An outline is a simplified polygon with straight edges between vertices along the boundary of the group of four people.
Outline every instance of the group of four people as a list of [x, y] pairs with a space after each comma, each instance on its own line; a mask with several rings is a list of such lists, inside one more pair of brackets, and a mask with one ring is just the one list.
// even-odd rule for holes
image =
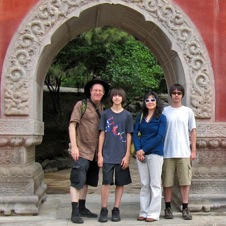
[[170, 88], [171, 104], [163, 109], [162, 103], [157, 93], [151, 91], [146, 94], [143, 101], [142, 112], [137, 114], [135, 126], [133, 124], [133, 118], [131, 113], [123, 108], [123, 104], [126, 99], [126, 94], [124, 90], [120, 88], [112, 88], [110, 94], [110, 99], [113, 105], [108, 109], [104, 110], [101, 102], [108, 94], [110, 87], [106, 82], [95, 78], [87, 83], [84, 91], [87, 98], [85, 113], [82, 112], [83, 105], [82, 101], [78, 101], [74, 107], [70, 120], [69, 129], [69, 134], [71, 146], [71, 155], [74, 160], [70, 175], [71, 185], [70, 190], [72, 206], [71, 222], [80, 224], [84, 222], [82, 217], [96, 218], [97, 214], [91, 212], [86, 206], [86, 198], [88, 190], [88, 186], [97, 186], [98, 182], [99, 168], [102, 168], [103, 178], [101, 192], [101, 208], [98, 222], [108, 222], [108, 198], [110, 185], [115, 185], [115, 196], [114, 207], [112, 210], [111, 220], [116, 222], [121, 220], [119, 207], [120, 207], [124, 186], [132, 182], [129, 169], [129, 165], [131, 148], [131, 142], [133, 141], [136, 153], [136, 160], [140, 177], [141, 184], [140, 195], [140, 210], [137, 220], [142, 221], [151, 222], [159, 220], [161, 209], [161, 204], [162, 194], [161, 189], [162, 185], [164, 189], [165, 209], [165, 219], [172, 219], [173, 215], [171, 207], [172, 190], [174, 183], [174, 176], [177, 174], [181, 192], [182, 208], [182, 215], [185, 220], [191, 220], [192, 217], [188, 208], [189, 191], [191, 183], [191, 161], [196, 158], [196, 127], [194, 114], [191, 109], [182, 105], [182, 99], [184, 96], [184, 87], [177, 83]]

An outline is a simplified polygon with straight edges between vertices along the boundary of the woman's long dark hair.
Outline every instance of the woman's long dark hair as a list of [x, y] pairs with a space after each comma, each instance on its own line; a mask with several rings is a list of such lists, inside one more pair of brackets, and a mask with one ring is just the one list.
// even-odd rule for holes
[[150, 91], [144, 96], [142, 109], [144, 117], [146, 117], [148, 114], [148, 110], [146, 106], [145, 100], [149, 98], [148, 97], [152, 95], [156, 100], [156, 106], [153, 116], [155, 118], [159, 118], [162, 113], [163, 109], [163, 107], [162, 102], [157, 93], [153, 91]]

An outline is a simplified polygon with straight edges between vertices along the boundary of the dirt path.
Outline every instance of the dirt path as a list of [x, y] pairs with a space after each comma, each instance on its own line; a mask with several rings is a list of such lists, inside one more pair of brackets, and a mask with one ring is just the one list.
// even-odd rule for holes
[[[48, 187], [47, 188], [47, 194], [65, 194], [69, 193], [70, 179], [69, 181], [70, 173], [70, 169], [65, 169], [67, 170], [56, 171], [58, 172], [46, 173], [44, 175], [44, 180]], [[132, 184], [125, 186], [125, 190], [124, 193], [129, 193], [134, 194], [139, 193], [140, 186], [140, 182], [136, 164], [135, 159], [131, 157], [130, 164], [130, 168], [132, 180]], [[100, 193], [102, 177], [102, 173], [100, 171], [100, 175], [99, 186], [96, 188], [89, 187], [89, 193]], [[111, 187], [111, 192], [114, 192], [114, 186]]]

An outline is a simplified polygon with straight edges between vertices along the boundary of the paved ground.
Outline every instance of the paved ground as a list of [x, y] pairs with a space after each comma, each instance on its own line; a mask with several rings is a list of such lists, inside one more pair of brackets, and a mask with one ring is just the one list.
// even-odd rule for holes
[[[57, 171], [59, 172], [45, 174], [45, 182], [48, 186], [47, 193], [47, 200], [43, 203], [37, 216], [0, 216], [0, 225], [7, 226], [70, 226], [75, 225], [70, 220], [71, 208], [69, 190], [69, 176], [70, 170]], [[134, 159], [131, 159], [131, 173], [133, 181], [131, 185], [126, 186], [122, 201], [121, 209], [121, 216], [122, 220], [119, 222], [111, 222], [110, 218], [111, 216], [111, 210], [113, 206], [114, 197], [113, 188], [109, 198], [109, 221], [106, 223], [100, 223], [95, 219], [84, 218], [84, 226], [98, 226], [102, 225], [113, 226], [138, 226], [147, 225], [147, 222], [138, 222], [136, 219], [138, 215], [139, 207], [139, 179]], [[179, 212], [174, 206], [173, 209], [175, 218], [171, 220], [167, 220], [163, 218], [164, 210], [164, 203], [163, 205], [160, 220], [149, 224], [160, 226], [226, 226], [226, 210], [224, 209], [207, 212], [199, 212], [193, 213], [193, 220], [189, 221], [186, 221], [182, 219], [180, 210]], [[100, 186], [95, 189], [91, 189], [88, 195], [88, 201], [87, 206], [94, 212], [98, 214], [101, 206], [100, 197]]]
[[[75, 225], [70, 220], [71, 209], [70, 202], [70, 198], [69, 194], [49, 194], [46, 200], [41, 207], [38, 216], [0, 216], [0, 225], [5, 226], [70, 226]], [[110, 218], [111, 216], [110, 210], [113, 206], [113, 201], [114, 195], [111, 193], [109, 201], [109, 221], [106, 223], [99, 223], [97, 219], [93, 219], [83, 218], [85, 222], [81, 225], [88, 226], [98, 226], [102, 225], [111, 226], [143, 226], [149, 223], [143, 222], [138, 222], [136, 219], [138, 213], [139, 207], [139, 194], [124, 194], [121, 207], [121, 216], [122, 220], [119, 222], [111, 222]], [[181, 218], [181, 212], [173, 208], [175, 217], [171, 220], [167, 220], [163, 218], [163, 210], [162, 212], [160, 220], [149, 224], [158, 226], [226, 226], [226, 212], [193, 213], [193, 220], [189, 221], [186, 221]], [[89, 194], [89, 199], [88, 208], [95, 212], [99, 215], [100, 205], [100, 198], [99, 194]]]

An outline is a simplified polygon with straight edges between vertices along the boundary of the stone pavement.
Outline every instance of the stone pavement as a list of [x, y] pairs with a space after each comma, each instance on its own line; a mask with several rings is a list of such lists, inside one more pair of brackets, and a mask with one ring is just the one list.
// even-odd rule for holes
[[[114, 186], [111, 187], [109, 198], [109, 221], [106, 223], [99, 223], [97, 219], [84, 218], [84, 226], [98, 226], [102, 225], [113, 226], [136, 226], [140, 226], [150, 224], [160, 226], [226, 226], [226, 209], [212, 210], [209, 212], [192, 212], [193, 220], [189, 221], [182, 220], [181, 212], [173, 206], [174, 218], [175, 219], [169, 220], [164, 219], [164, 199], [162, 202], [162, 210], [160, 220], [152, 223], [140, 222], [136, 220], [139, 210], [139, 190], [140, 186], [139, 182], [139, 178], [135, 161], [132, 157], [130, 166], [133, 183], [131, 185], [125, 186], [125, 191], [122, 199], [122, 203], [120, 208], [122, 221], [118, 222], [111, 222], [110, 218], [111, 216], [111, 209], [113, 208], [114, 198]], [[71, 208], [69, 190], [70, 180], [69, 182], [70, 169], [66, 170], [45, 174], [45, 182], [48, 186], [47, 193], [47, 198], [41, 207], [38, 215], [34, 216], [6, 216], [0, 215], [0, 225], [7, 226], [68, 226], [77, 225], [70, 222]], [[100, 191], [101, 185], [96, 188], [90, 188], [87, 200], [87, 207], [95, 213], [99, 214], [101, 203]], [[101, 177], [100, 182], [101, 184]]]
[[[160, 220], [152, 223], [140, 222], [136, 220], [138, 214], [139, 206], [139, 194], [124, 194], [122, 201], [121, 209], [121, 216], [122, 220], [119, 222], [111, 222], [110, 218], [111, 216], [111, 210], [113, 206], [114, 194], [110, 194], [109, 201], [109, 221], [106, 223], [100, 223], [95, 219], [83, 218], [85, 223], [80, 225], [89, 226], [98, 226], [102, 225], [115, 226], [128, 226], [140, 226], [149, 224], [153, 225], [162, 226], [226, 226], [226, 210], [222, 211], [200, 212], [192, 213], [194, 219], [190, 221], [186, 221], [181, 218], [181, 213], [173, 207], [174, 215], [174, 219], [170, 220], [163, 219], [163, 209], [162, 211]], [[71, 209], [70, 198], [69, 194], [47, 194], [47, 199], [40, 208], [40, 213], [36, 216], [0, 216], [0, 225], [7, 226], [70, 226], [75, 225], [70, 220]], [[99, 214], [100, 208], [100, 194], [89, 194], [88, 197], [89, 202], [87, 203], [87, 207], [91, 209], [95, 213]]]

